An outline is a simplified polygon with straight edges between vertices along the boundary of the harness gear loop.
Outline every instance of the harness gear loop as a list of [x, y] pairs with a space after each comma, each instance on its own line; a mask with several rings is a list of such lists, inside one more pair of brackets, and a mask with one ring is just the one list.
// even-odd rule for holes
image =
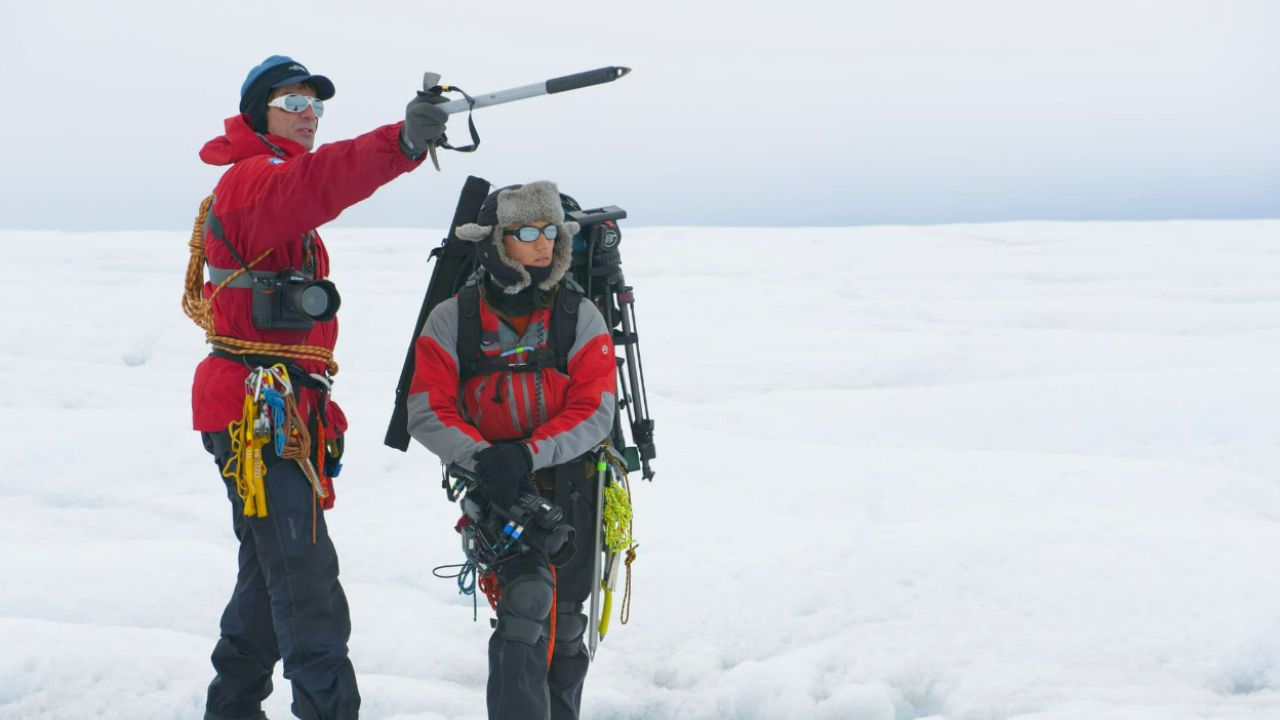
[[273, 251], [270, 247], [245, 267], [238, 268], [213, 288], [208, 298], [203, 297], [204, 277], [204, 267], [207, 261], [204, 228], [214, 202], [214, 196], [210, 195], [201, 202], [198, 214], [195, 220], [189, 246], [191, 253], [188, 264], [181, 303], [184, 313], [206, 332], [205, 340], [215, 348], [231, 354], [242, 355], [270, 355], [297, 360], [311, 360], [325, 363], [330, 376], [337, 374], [339, 367], [335, 360], [331, 349], [318, 346], [304, 345], [287, 345], [257, 341], [250, 341], [216, 334], [211, 301], [225, 287], [250, 268], [255, 266]]
[[[286, 367], [280, 363], [269, 368], [257, 367], [245, 379], [245, 393], [240, 420], [232, 421], [228, 427], [232, 452], [222, 471], [223, 476], [235, 481], [237, 493], [243, 501], [245, 516], [267, 517], [265, 482], [266, 467], [263, 458], [263, 448], [269, 445], [279, 458], [296, 462], [313, 488], [313, 519], [312, 538], [315, 543], [317, 529], [316, 502], [331, 496], [330, 487], [316, 470], [311, 453], [313, 445], [310, 431], [301, 419], [293, 386]], [[323, 425], [319, 425], [318, 458], [323, 459], [324, 446]]]
[[[277, 364], [270, 369], [270, 373], [283, 385], [285, 423], [283, 444], [279, 456], [283, 459], [296, 461], [310, 483], [316, 496], [322, 499], [328, 497], [329, 493], [313, 462], [311, 453], [312, 445], [311, 433], [300, 415], [295, 394], [289, 381], [288, 371], [283, 365]], [[323, 452], [323, 436], [321, 436], [320, 451]]]

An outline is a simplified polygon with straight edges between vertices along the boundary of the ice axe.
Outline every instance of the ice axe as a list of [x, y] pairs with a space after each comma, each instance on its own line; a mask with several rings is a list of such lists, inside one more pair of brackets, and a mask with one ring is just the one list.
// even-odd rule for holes
[[[455, 86], [440, 84], [440, 73], [424, 72], [422, 94], [439, 96], [446, 92], [456, 92], [464, 96], [459, 99], [438, 103], [439, 108], [450, 114], [472, 111], [476, 109], [512, 102], [548, 94], [554, 94], [611, 82], [628, 74], [631, 68], [617, 66], [610, 66], [551, 79], [523, 86], [472, 96]], [[438, 146], [463, 152], [473, 152], [479, 144], [479, 138], [469, 114], [468, 125], [472, 140], [472, 145], [459, 148], [452, 147], [442, 138]], [[428, 149], [435, 168], [440, 169], [434, 145]]]

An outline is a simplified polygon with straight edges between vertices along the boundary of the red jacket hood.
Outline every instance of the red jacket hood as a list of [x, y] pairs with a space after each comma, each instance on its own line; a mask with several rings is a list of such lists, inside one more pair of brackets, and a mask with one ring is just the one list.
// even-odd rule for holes
[[[224, 120], [225, 134], [210, 140], [204, 145], [199, 154], [200, 158], [207, 164], [218, 166], [230, 165], [252, 156], [274, 153], [272, 149], [252, 128], [248, 116], [241, 114]], [[309, 151], [303, 146], [285, 138], [273, 135], [263, 135], [275, 145], [284, 151], [288, 157], [304, 154]]]

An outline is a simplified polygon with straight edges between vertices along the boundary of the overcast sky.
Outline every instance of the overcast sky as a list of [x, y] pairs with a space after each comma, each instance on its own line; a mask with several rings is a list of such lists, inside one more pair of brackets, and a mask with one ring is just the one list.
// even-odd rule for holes
[[[288, 54], [335, 81], [337, 91], [320, 126], [320, 142], [343, 139], [399, 119], [426, 69], [471, 92], [487, 92], [608, 65], [629, 65], [635, 72], [614, 84], [479, 111], [474, 115], [484, 142], [476, 155], [443, 154], [444, 173], [426, 167], [397, 180], [335, 222], [344, 226], [444, 227], [468, 173], [504, 184], [551, 178], [587, 205], [620, 204], [642, 225], [833, 225], [1043, 219], [1280, 218], [1280, 3], [1273, 0], [788, 0], [749, 10], [744, 2], [388, 2], [115, 2], [0, 0], [0, 74], [6, 105], [0, 116], [0, 228], [185, 229], [221, 171], [201, 164], [196, 153], [237, 109], [239, 88], [248, 69], [270, 54]], [[450, 136], [466, 139], [464, 116], [453, 117]]]

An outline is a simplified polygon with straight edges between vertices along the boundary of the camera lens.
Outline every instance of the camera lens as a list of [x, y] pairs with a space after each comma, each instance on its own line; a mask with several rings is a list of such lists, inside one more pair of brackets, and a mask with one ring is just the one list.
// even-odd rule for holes
[[329, 320], [336, 314], [341, 301], [335, 285], [327, 280], [320, 280], [307, 284], [296, 291], [285, 305], [291, 306], [296, 311], [315, 321], [322, 322]]
[[327, 310], [329, 303], [329, 297], [323, 288], [314, 285], [310, 285], [303, 290], [298, 301], [299, 309], [308, 316], [315, 317], [321, 315]]

